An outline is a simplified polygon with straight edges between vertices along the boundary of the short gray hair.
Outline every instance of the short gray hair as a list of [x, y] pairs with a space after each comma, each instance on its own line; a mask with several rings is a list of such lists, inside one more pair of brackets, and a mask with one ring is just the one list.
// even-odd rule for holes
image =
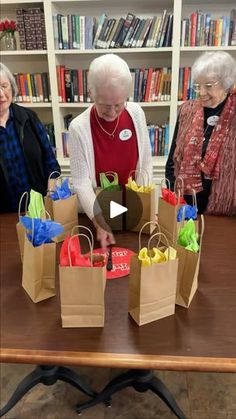
[[105, 54], [93, 60], [90, 65], [88, 75], [88, 85], [90, 93], [93, 99], [96, 95], [98, 88], [102, 87], [103, 85], [109, 87], [119, 88], [123, 89], [125, 94], [129, 95], [130, 88], [132, 79], [130, 71], [128, 65], [125, 60], [114, 54]]
[[217, 78], [225, 89], [231, 89], [236, 82], [236, 62], [232, 56], [228, 53], [224, 51], [218, 51], [214, 52], [206, 52], [202, 54], [199, 58], [197, 58], [192, 67], [192, 77], [193, 81], [197, 80], [199, 76], [205, 76], [209, 74]]
[[8, 80], [11, 86], [12, 91], [12, 95], [13, 99], [15, 98], [18, 92], [17, 84], [16, 83], [15, 79], [13, 75], [7, 66], [0, 62], [0, 75], [4, 75]]

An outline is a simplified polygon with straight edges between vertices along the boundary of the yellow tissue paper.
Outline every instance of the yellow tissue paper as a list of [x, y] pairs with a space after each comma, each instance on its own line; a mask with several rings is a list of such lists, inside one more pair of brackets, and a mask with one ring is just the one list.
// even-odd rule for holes
[[174, 249], [174, 248], [170, 246], [170, 247], [166, 249], [164, 253], [166, 260], [166, 261], [168, 260], [172, 260], [176, 259], [177, 253], [176, 249]]
[[167, 261], [176, 259], [177, 254], [176, 250], [172, 247], [171, 246], [164, 251], [164, 252], [159, 249], [155, 247], [148, 251], [147, 247], [142, 248], [139, 252], [138, 259], [142, 262], [142, 266], [149, 266], [153, 263], [162, 263]]
[[151, 259], [149, 255], [148, 256], [148, 251], [146, 247], [142, 248], [139, 252], [138, 259], [142, 262], [142, 266], [150, 266], [151, 264]]
[[161, 263], [166, 261], [166, 259], [165, 255], [161, 250], [157, 248], [153, 248], [152, 250], [153, 256], [151, 258], [152, 263]]
[[129, 177], [128, 179], [128, 183], [126, 184], [126, 188], [127, 187], [132, 190], [136, 192], [147, 193], [148, 193], [155, 188], [155, 185], [153, 184], [147, 185], [149, 186], [137, 185], [136, 181], [131, 178], [133, 177]]

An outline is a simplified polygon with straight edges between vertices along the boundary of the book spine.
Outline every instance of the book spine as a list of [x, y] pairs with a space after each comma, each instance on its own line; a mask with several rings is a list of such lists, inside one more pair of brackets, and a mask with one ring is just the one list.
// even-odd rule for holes
[[61, 21], [62, 15], [58, 14], [57, 13], [57, 17], [58, 33], [58, 39], [59, 49], [63, 49], [63, 45], [62, 32], [62, 25]]
[[111, 19], [108, 31], [107, 32], [106, 38], [104, 44], [103, 48], [105, 49], [110, 47], [109, 46], [111, 41], [111, 36], [113, 32], [113, 29], [115, 25], [116, 21], [116, 19]]
[[195, 12], [191, 14], [191, 29], [190, 42], [190, 46], [196, 46], [196, 37], [197, 21], [197, 13]]
[[72, 101], [75, 102], [79, 102], [79, 97], [78, 80], [78, 74], [77, 70], [71, 70], [71, 76], [73, 88], [72, 90], [73, 92], [73, 96]]
[[147, 19], [142, 32], [140, 36], [140, 39], [138, 44], [137, 42], [137, 47], [141, 47], [140, 48], [145, 44], [146, 38], [148, 35], [152, 22], [152, 19], [154, 18], [151, 18]]
[[133, 39], [131, 47], [134, 48], [137, 46], [137, 43], [140, 37], [142, 31], [146, 22], [146, 19], [142, 19], [140, 22], [140, 23], [134, 36], [134, 39]]
[[116, 45], [116, 47], [123, 47], [123, 43], [128, 32], [129, 28], [134, 20], [135, 19], [135, 15], [131, 13], [128, 13], [125, 19], [124, 23], [122, 27], [122, 31], [120, 37], [119, 36], [119, 41]]
[[133, 42], [135, 36], [141, 21], [140, 18], [137, 17], [134, 23], [133, 31], [132, 29], [130, 36], [128, 41], [127, 39], [127, 43], [126, 45], [128, 48], [132, 46], [132, 42]]
[[81, 50], [85, 50], [85, 16], [80, 16], [80, 48]]
[[120, 18], [118, 22], [118, 24], [114, 35], [110, 45], [110, 48], [114, 48], [120, 32], [122, 28], [124, 22], [124, 18]]
[[68, 25], [67, 16], [62, 16], [61, 18], [62, 36], [62, 43], [63, 49], [69, 49], [69, 42]]
[[73, 100], [73, 89], [71, 75], [71, 70], [69, 69], [65, 69], [64, 76], [65, 80], [64, 85], [65, 83], [65, 90], [66, 102], [72, 102]]
[[118, 24], [119, 24], [119, 20], [117, 19], [116, 18], [113, 26], [113, 27], [109, 36], [109, 39], [107, 43], [106, 48], [110, 48], [111, 47], [111, 43], [117, 30]]
[[65, 83], [65, 67], [66, 66], [62, 65], [60, 67], [60, 81], [61, 91], [62, 103], [65, 103], [66, 102], [66, 98]]
[[106, 17], [107, 17], [105, 13], [104, 13], [99, 17], [98, 22], [97, 31], [96, 31], [93, 42], [93, 48], [97, 48], [97, 43], [100, 33], [102, 29], [103, 24]]
[[48, 81], [48, 74], [45, 72], [44, 71], [41, 75], [42, 81], [43, 94], [44, 98], [44, 102], [49, 102], [50, 100], [49, 84]]
[[62, 101], [61, 83], [61, 79], [59, 78], [61, 78], [60, 69], [61, 66], [60, 65], [56, 65], [57, 82], [58, 96], [58, 100], [60, 104]]
[[30, 75], [31, 86], [32, 92], [32, 101], [33, 103], [37, 102], [37, 95], [35, 81], [34, 75], [32, 72]]
[[79, 102], [84, 102], [84, 98], [83, 81], [83, 70], [81, 69], [78, 70], [78, 74], [79, 90]]

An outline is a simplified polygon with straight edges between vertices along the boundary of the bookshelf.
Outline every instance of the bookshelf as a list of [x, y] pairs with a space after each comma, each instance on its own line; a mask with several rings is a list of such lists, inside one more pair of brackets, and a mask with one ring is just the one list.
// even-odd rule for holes
[[[204, 13], [210, 12], [215, 20], [223, 15], [228, 15], [235, 6], [235, 0], [227, 0], [223, 4], [222, 0], [173, 0], [134, 0], [120, 0], [119, 2], [112, 0], [49, 0], [38, 1], [29, 0], [1, 0], [1, 18], [16, 19], [16, 9], [20, 7], [26, 9], [30, 7], [41, 7], [44, 11], [47, 45], [47, 50], [32, 50], [2, 51], [1, 60], [14, 72], [48, 72], [51, 90], [51, 103], [24, 103], [25, 106], [34, 108], [43, 122], [48, 123], [53, 121], [54, 125], [58, 160], [65, 175], [70, 175], [69, 159], [63, 157], [62, 134], [64, 127], [64, 117], [68, 114], [76, 116], [88, 107], [91, 103], [59, 103], [58, 92], [56, 66], [63, 65], [72, 69], [80, 68], [87, 69], [94, 58], [105, 53], [116, 53], [126, 60], [130, 68], [171, 67], [171, 100], [160, 102], [139, 102], [145, 112], [147, 121], [153, 124], [163, 124], [168, 121], [170, 128], [170, 136], [169, 147], [170, 147], [179, 105], [178, 97], [179, 67], [191, 66], [196, 57], [205, 51], [226, 50], [236, 58], [236, 46], [181, 46], [181, 20], [190, 16], [192, 12], [200, 10]], [[125, 16], [130, 12], [142, 18], [162, 15], [164, 8], [169, 13], [173, 13], [173, 27], [172, 46], [155, 48], [151, 47], [133, 48], [92, 49], [85, 50], [71, 49], [64, 50], [55, 48], [54, 38], [53, 15], [62, 14], [62, 15], [77, 14], [84, 16], [99, 16], [103, 13], [112, 18], [118, 19]], [[164, 174], [166, 157], [153, 157], [153, 173], [155, 182], [159, 183]]]

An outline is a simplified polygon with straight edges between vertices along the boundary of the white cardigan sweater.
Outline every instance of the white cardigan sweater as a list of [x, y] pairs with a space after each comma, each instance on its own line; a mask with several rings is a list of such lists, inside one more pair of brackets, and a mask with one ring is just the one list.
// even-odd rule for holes
[[[74, 190], [77, 194], [83, 210], [91, 220], [95, 216], [93, 207], [96, 197], [94, 190], [97, 186], [95, 171], [95, 163], [93, 143], [90, 122], [90, 114], [92, 107], [91, 105], [87, 110], [72, 120], [69, 130], [69, 141], [70, 163], [73, 184]], [[147, 171], [149, 177], [148, 181], [151, 182], [152, 178], [152, 166], [151, 149], [146, 122], [145, 115], [141, 107], [137, 104], [129, 101], [126, 108], [132, 119], [136, 132], [138, 147], [138, 153], [139, 157], [136, 169], [144, 172], [135, 177], [139, 184], [143, 184], [143, 180], [148, 176], [144, 175]]]

